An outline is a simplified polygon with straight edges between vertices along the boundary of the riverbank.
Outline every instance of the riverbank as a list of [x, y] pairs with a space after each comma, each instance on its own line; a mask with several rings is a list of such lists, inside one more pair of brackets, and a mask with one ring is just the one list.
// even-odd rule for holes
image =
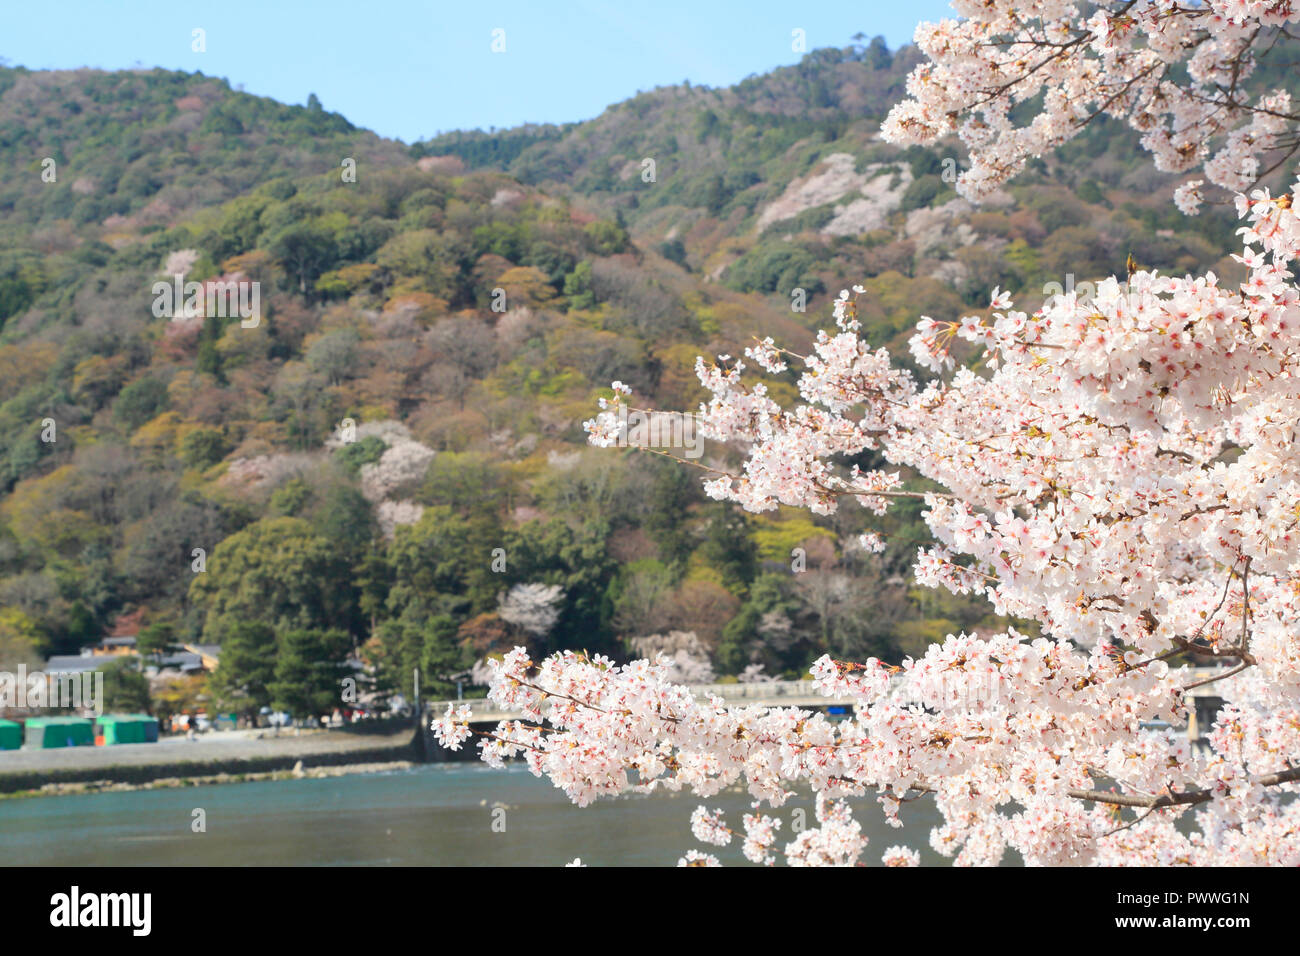
[[414, 732], [408, 727], [393, 733], [359, 733], [345, 730], [293, 732], [226, 732], [203, 735], [195, 740], [168, 737], [156, 743], [0, 752], [0, 795], [47, 795], [168, 786], [181, 786], [265, 779], [282, 779], [331, 769], [336, 773], [363, 772], [344, 768], [409, 766], [423, 759]]
[[93, 793], [138, 791], [198, 787], [207, 785], [300, 779], [317, 779], [371, 773], [410, 770], [418, 765], [412, 761], [398, 760], [388, 762], [345, 764], [341, 765], [306, 767], [300, 762], [291, 770], [231, 773], [227, 772], [205, 775], [182, 777], [162, 777], [142, 783], [116, 782], [110, 779], [72, 782], [49, 782], [36, 789], [0, 793], [0, 800]]

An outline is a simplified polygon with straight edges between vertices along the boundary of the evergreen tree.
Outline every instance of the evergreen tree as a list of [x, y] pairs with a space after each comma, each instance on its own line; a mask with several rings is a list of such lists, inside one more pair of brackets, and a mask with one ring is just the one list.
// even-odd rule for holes
[[271, 694], [269, 687], [275, 678], [276, 664], [276, 642], [273, 630], [265, 623], [244, 621], [234, 624], [227, 633], [222, 645], [219, 665], [213, 677], [213, 688], [222, 700], [249, 716], [255, 715], [261, 708], [270, 704]]
[[273, 706], [300, 719], [314, 717], [331, 711], [342, 704], [342, 679], [351, 674], [345, 663], [352, 648], [352, 642], [346, 632], [339, 630], [304, 630], [292, 630], [281, 635], [277, 643], [274, 677], [268, 688]]

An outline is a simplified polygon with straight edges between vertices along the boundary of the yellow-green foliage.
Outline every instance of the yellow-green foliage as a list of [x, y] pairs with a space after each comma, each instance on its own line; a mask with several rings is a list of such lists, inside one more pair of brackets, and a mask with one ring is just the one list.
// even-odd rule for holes
[[774, 518], [767, 515], [758, 515], [753, 518], [755, 529], [753, 537], [757, 546], [760, 559], [785, 562], [789, 560], [792, 549], [811, 539], [824, 538], [834, 542], [836, 536], [827, 529], [817, 526], [807, 516], [791, 511], [788, 516]]

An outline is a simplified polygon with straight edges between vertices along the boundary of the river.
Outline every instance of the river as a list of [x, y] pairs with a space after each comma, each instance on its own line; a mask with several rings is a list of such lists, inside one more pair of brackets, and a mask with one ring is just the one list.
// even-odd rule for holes
[[[737, 841], [727, 848], [706, 847], [693, 839], [688, 817], [698, 803], [727, 810], [727, 823], [738, 831], [751, 800], [738, 789], [704, 801], [690, 794], [633, 795], [578, 809], [547, 781], [534, 778], [521, 764], [500, 771], [473, 763], [441, 763], [394, 771], [344, 776], [0, 800], [0, 856], [7, 865], [170, 865], [234, 866], [444, 865], [553, 866], [578, 858], [591, 865], [673, 865], [686, 850], [695, 848], [716, 854], [724, 864], [745, 864]], [[862, 862], [878, 865], [884, 848], [901, 843], [921, 851], [923, 865], [947, 863], [928, 847], [928, 833], [939, 818], [928, 798], [903, 807], [904, 829], [889, 828], [873, 797], [852, 801], [869, 843]], [[780, 847], [789, 840], [794, 809], [813, 821], [811, 796], [792, 799], [781, 811]], [[195, 810], [202, 810], [206, 832], [194, 832]]]

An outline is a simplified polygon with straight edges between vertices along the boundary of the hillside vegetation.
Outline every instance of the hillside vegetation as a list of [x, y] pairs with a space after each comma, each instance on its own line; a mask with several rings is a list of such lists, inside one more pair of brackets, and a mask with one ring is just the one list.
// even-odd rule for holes
[[[613, 379], [631, 384], [641, 405], [689, 410], [703, 397], [692, 372], [696, 355], [737, 354], [757, 334], [800, 347], [828, 322], [832, 295], [857, 282], [870, 293], [862, 321], [872, 340], [898, 349], [921, 314], [944, 318], [984, 309], [995, 286], [1029, 298], [1123, 270], [1127, 258], [1169, 272], [1234, 271], [1230, 209], [1184, 221], [1167, 201], [1174, 182], [1147, 169], [1129, 131], [1103, 122], [981, 208], [956, 198], [950, 180], [961, 154], [886, 146], [876, 132], [917, 54], [874, 43], [811, 53], [802, 62], [721, 90], [681, 85], [642, 93], [587, 123], [448, 135], [410, 146], [376, 137], [319, 106], [286, 107], [203, 76], [157, 71], [0, 72], [0, 318], [0, 667], [79, 650], [130, 612], [143, 623], [142, 642], [158, 649], [185, 640], [222, 644], [223, 666], [210, 686], [188, 688], [235, 707], [275, 702], [309, 712], [329, 697], [294, 699], [286, 687], [334, 682], [344, 657], [360, 655], [378, 691], [408, 690], [413, 666], [424, 668], [426, 695], [452, 691], [454, 675], [515, 644], [627, 655], [649, 649], [677, 653], [683, 677], [797, 675], [820, 653], [897, 660], [949, 632], [982, 626], [986, 605], [913, 588], [904, 574], [926, 532], [915, 507], [890, 514], [885, 554], [867, 556], [852, 545], [869, 520], [861, 513], [747, 515], [703, 498], [697, 469], [634, 449], [588, 449], [581, 426]], [[156, 316], [154, 282], [184, 279], [259, 282], [261, 318]], [[735, 461], [733, 450], [708, 445], [698, 465]], [[795, 399], [794, 373], [770, 382], [777, 399]]]

